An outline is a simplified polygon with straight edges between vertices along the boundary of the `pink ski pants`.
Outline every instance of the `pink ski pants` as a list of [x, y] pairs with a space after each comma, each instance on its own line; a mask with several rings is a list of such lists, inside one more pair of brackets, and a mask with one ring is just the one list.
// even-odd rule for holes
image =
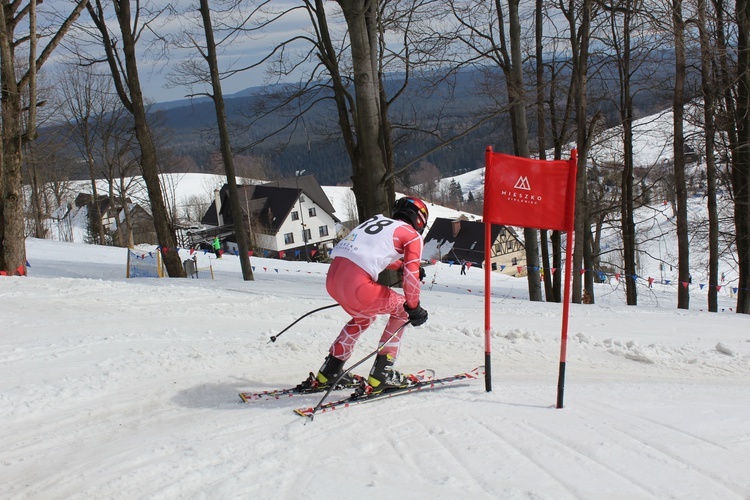
[[334, 258], [327, 275], [326, 288], [330, 296], [339, 303], [352, 318], [343, 328], [330, 348], [330, 354], [339, 359], [346, 360], [351, 357], [356, 343], [363, 332], [368, 328], [378, 315], [388, 314], [390, 316], [378, 345], [383, 347], [379, 354], [389, 354], [395, 358], [398, 356], [403, 328], [394, 337], [393, 334], [408, 321], [408, 315], [403, 307], [406, 298], [395, 291], [372, 280], [371, 276], [350, 260], [343, 258]]

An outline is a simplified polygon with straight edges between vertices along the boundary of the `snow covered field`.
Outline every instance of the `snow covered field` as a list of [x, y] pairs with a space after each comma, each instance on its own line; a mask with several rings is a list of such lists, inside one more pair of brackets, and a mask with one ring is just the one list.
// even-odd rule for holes
[[[597, 305], [571, 305], [565, 409], [555, 409], [561, 305], [526, 302], [526, 281], [502, 276], [493, 277], [493, 391], [487, 394], [482, 381], [319, 415], [311, 422], [292, 413], [293, 407], [317, 404], [319, 395], [242, 404], [236, 392], [292, 386], [321, 364], [329, 344], [347, 318], [339, 308], [328, 309], [304, 319], [271, 344], [269, 339], [306, 312], [332, 303], [324, 288], [326, 264], [253, 259], [256, 281], [243, 283], [237, 257], [198, 254], [199, 267], [213, 265], [216, 279], [125, 279], [125, 249], [28, 239], [29, 277], [0, 277], [0, 498], [281, 498], [512, 499], [611, 498], [750, 499], [750, 316], [731, 313], [735, 300], [722, 290], [719, 314], [705, 312], [706, 295], [695, 286], [689, 311], [675, 309], [674, 287], [642, 288], [642, 306], [625, 307], [621, 284], [597, 285]], [[483, 363], [482, 271], [474, 268], [461, 277], [458, 266], [428, 266], [422, 302], [431, 315], [427, 324], [407, 331], [398, 365], [403, 371], [429, 367], [445, 376]], [[360, 341], [353, 360], [361, 359], [374, 349], [384, 322], [379, 319]], [[358, 372], [369, 371], [369, 360]]]

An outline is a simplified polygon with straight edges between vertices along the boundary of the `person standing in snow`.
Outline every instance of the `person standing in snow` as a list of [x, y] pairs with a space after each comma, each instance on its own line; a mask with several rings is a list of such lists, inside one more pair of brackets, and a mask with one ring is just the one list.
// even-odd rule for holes
[[[326, 290], [351, 317], [331, 346], [327, 357], [316, 375], [311, 374], [299, 387], [305, 388], [327, 389], [342, 374], [345, 363], [351, 356], [357, 341], [378, 315], [386, 314], [390, 316], [379, 342], [380, 349], [368, 378], [368, 384], [373, 387], [373, 393], [409, 385], [409, 378], [392, 368], [399, 354], [401, 336], [408, 321], [413, 326], [419, 326], [427, 321], [428, 313], [420, 305], [421, 256], [423, 247], [422, 233], [428, 221], [428, 208], [421, 199], [414, 197], [403, 197], [396, 202], [392, 216], [377, 215], [360, 224], [344, 239], [335, 246], [331, 253], [333, 259], [327, 275]], [[404, 296], [377, 282], [378, 275], [386, 268], [402, 271]], [[347, 377], [342, 383], [353, 382], [353, 377]]]
[[212, 246], [215, 254], [217, 258], [221, 258], [221, 253], [220, 248], [221, 250], [221, 245], [220, 240], [218, 236], [215, 236]]

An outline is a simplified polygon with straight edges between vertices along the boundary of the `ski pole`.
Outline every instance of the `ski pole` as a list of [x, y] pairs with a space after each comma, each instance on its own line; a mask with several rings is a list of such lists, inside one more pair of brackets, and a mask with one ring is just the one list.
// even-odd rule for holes
[[[336, 303], [330, 305], [315, 309], [306, 313], [292, 323], [276, 335], [271, 336], [268, 343], [272, 343], [276, 341], [278, 337], [288, 330], [298, 322], [304, 318], [316, 312], [335, 307], [341, 304]], [[388, 286], [391, 288], [401, 282], [399, 281]]]
[[336, 303], [330, 305], [318, 308], [308, 312], [296, 320], [284, 329], [279, 333], [270, 337], [269, 343], [276, 341], [279, 336], [281, 336], [284, 332], [288, 330], [298, 322], [304, 318], [316, 312], [335, 307], [340, 305]]
[[402, 325], [380, 346], [359, 361], [354, 364], [340, 374], [335, 381], [328, 389], [318, 403], [313, 409], [311, 413], [308, 417], [313, 420], [315, 414], [336, 386], [346, 374], [350, 373], [352, 370], [380, 352], [392, 339], [408, 325], [412, 322], [409, 320]]

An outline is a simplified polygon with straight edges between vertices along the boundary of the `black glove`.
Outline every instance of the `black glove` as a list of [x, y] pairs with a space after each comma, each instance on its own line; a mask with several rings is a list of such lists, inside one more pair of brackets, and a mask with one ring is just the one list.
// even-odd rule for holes
[[412, 326], [419, 326], [425, 323], [428, 318], [428, 314], [426, 310], [422, 308], [419, 302], [416, 307], [412, 309], [404, 302], [404, 308], [408, 315]]
[[426, 277], [426, 273], [422, 266], [420, 264], [419, 271], [419, 281], [422, 282], [424, 281]]

